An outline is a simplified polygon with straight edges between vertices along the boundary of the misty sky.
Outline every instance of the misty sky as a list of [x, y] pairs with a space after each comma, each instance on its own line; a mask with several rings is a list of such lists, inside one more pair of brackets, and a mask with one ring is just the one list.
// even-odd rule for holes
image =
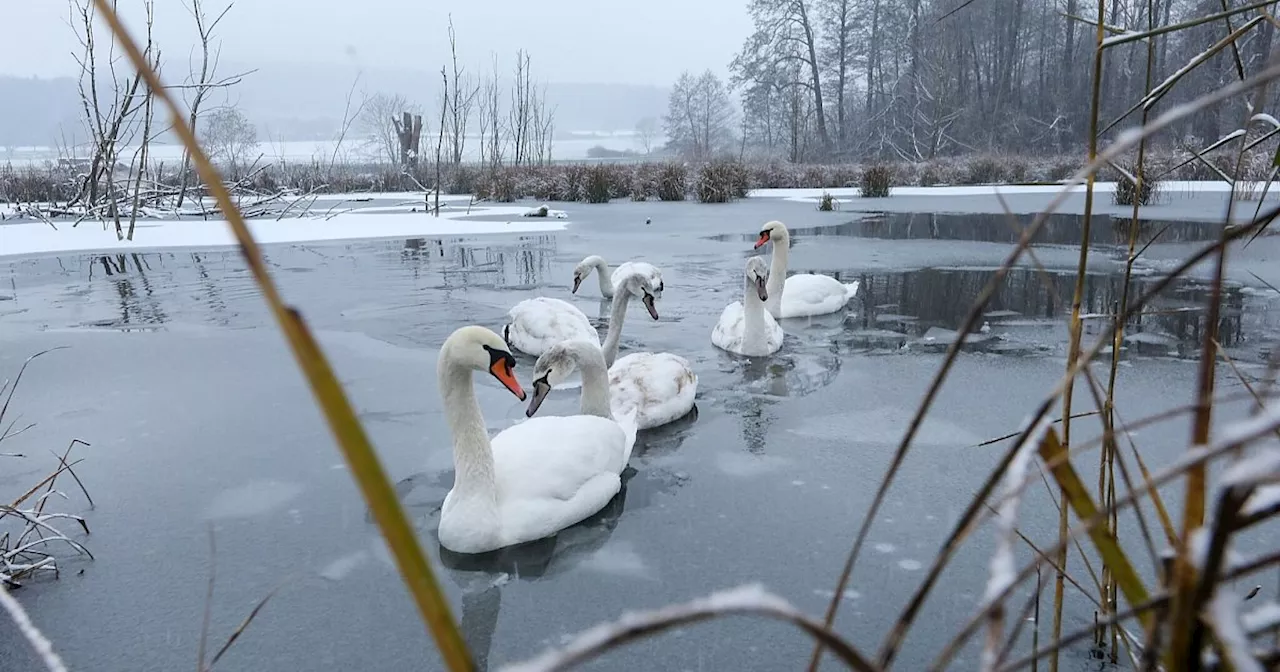
[[[468, 2], [442, 2], [438, 0], [238, 0], [219, 28], [224, 60], [253, 64], [277, 62], [341, 63], [370, 67], [405, 67], [435, 72], [448, 56], [446, 17], [451, 11], [458, 36], [460, 57], [471, 65], [488, 67], [493, 50], [507, 63], [517, 48], [529, 50], [538, 79], [560, 82], [615, 82], [668, 85], [686, 68], [697, 71], [707, 68], [725, 76], [728, 63], [751, 28], [743, 0], [650, 0], [624, 3], [605, 0], [472, 0]], [[68, 0], [2, 0], [0, 10], [6, 28], [0, 43], [0, 74], [48, 77], [74, 74], [77, 66], [70, 53], [79, 47], [68, 23]], [[163, 53], [184, 59], [195, 37], [195, 27], [185, 6], [191, 0], [157, 0], [155, 35]], [[141, 0], [118, 0], [132, 30], [139, 27]], [[205, 0], [208, 14], [222, 10], [227, 0]]]

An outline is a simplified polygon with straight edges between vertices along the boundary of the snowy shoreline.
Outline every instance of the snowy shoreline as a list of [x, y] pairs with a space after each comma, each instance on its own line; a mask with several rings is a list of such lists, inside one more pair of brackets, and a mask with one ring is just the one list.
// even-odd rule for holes
[[[425, 192], [373, 192], [369, 193], [339, 193], [302, 197], [338, 207], [344, 202], [359, 203], [386, 201], [387, 205], [358, 206], [327, 218], [305, 217], [248, 220], [251, 231], [260, 244], [276, 244], [432, 236], [531, 233], [563, 230], [569, 222], [562, 213], [550, 218], [524, 218], [531, 205], [472, 204], [469, 195], [441, 195], [441, 204], [453, 206], [436, 217], [415, 209], [424, 204]], [[0, 258], [66, 253], [136, 251], [182, 248], [234, 247], [235, 241], [225, 219], [139, 219], [134, 242], [117, 240], [113, 227], [104, 227], [100, 221], [86, 221], [73, 228], [71, 220], [54, 221], [57, 231], [43, 221], [0, 222]], [[950, 207], [956, 197], [1039, 196], [1048, 197], [1063, 190], [1060, 184], [1031, 185], [973, 185], [921, 187], [894, 187], [889, 198], [869, 200], [888, 206], [909, 199], [913, 211], [928, 212]], [[752, 189], [747, 198], [812, 204], [827, 193], [840, 202], [862, 201], [857, 187]], [[1162, 182], [1164, 193], [1172, 195], [1227, 194], [1232, 187], [1224, 181]], [[1115, 182], [1095, 183], [1097, 193], [1113, 193]], [[479, 220], [475, 217], [510, 217], [508, 221]], [[1069, 190], [1073, 195], [1085, 192], [1083, 184]], [[993, 201], [991, 213], [1001, 212]]]
[[[246, 223], [259, 244], [296, 243], [454, 235], [532, 233], [562, 230], [569, 223], [567, 219], [522, 217], [529, 208], [524, 206], [473, 207], [470, 214], [465, 211], [442, 211], [439, 217], [421, 212], [345, 212], [328, 219], [321, 218], [249, 219]], [[143, 251], [227, 247], [237, 245], [226, 219], [191, 219], [175, 220], [141, 219], [137, 222], [134, 241], [118, 241], [113, 225], [104, 228], [100, 221], [85, 221], [73, 229], [71, 220], [55, 222], [57, 230], [42, 222], [0, 223], [0, 258], [65, 253]], [[489, 221], [469, 219], [476, 216], [511, 217], [510, 221]]]

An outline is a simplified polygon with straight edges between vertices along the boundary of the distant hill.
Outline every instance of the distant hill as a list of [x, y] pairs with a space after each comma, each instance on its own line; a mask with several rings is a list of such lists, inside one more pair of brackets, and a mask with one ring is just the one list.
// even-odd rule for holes
[[[426, 71], [380, 68], [366, 69], [358, 73], [354, 66], [294, 64], [272, 64], [261, 66], [229, 92], [231, 98], [218, 94], [213, 104], [234, 102], [258, 125], [263, 140], [306, 140], [331, 139], [341, 126], [347, 96], [355, 82], [353, 105], [358, 105], [363, 93], [398, 93], [429, 108], [435, 106], [440, 85], [438, 76]], [[79, 98], [73, 78], [33, 79], [0, 76], [0, 146], [53, 145], [62, 133], [82, 135], [79, 119]], [[557, 131], [610, 131], [631, 129], [644, 116], [661, 116], [666, 108], [668, 89], [645, 85], [550, 82], [545, 86], [548, 103], [555, 106]], [[252, 69], [244, 64], [224, 62], [219, 71], [223, 76]], [[503, 81], [504, 99], [511, 86]]]
[[68, 135], [80, 131], [78, 96], [75, 81], [70, 78], [44, 79], [0, 76], [0, 146], [54, 145], [58, 140], [64, 127]]

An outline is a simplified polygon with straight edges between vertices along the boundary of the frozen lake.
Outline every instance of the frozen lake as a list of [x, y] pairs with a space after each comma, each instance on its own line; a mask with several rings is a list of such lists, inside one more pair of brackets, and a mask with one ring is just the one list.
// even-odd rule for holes
[[[651, 608], [755, 580], [818, 616], [890, 458], [962, 317], [1015, 238], [999, 215], [817, 213], [810, 204], [753, 198], [728, 206], [675, 203], [550, 204], [571, 212], [565, 231], [272, 245], [265, 252], [284, 295], [310, 321], [402, 494], [473, 650], [490, 667], [521, 659], [628, 608]], [[439, 669], [440, 663], [303, 381], [235, 249], [53, 254], [0, 260], [0, 378], [11, 376], [29, 355], [52, 346], [71, 346], [32, 363], [14, 404], [36, 427], [4, 448], [32, 456], [0, 463], [0, 501], [30, 486], [57, 463], [48, 453], [77, 437], [90, 443], [78, 472], [98, 505], [90, 511], [77, 492], [56, 506], [87, 515], [94, 562], [65, 555], [61, 581], [35, 581], [16, 593], [72, 668], [105, 672], [178, 669], [195, 661], [209, 570], [208, 526], [216, 531], [218, 581], [213, 601], [211, 641], [219, 645], [258, 600], [279, 585], [280, 590], [221, 663], [228, 669]], [[633, 308], [623, 333], [622, 350], [672, 351], [690, 359], [700, 377], [696, 416], [640, 435], [624, 492], [600, 515], [549, 540], [478, 561], [441, 553], [435, 536], [439, 505], [452, 482], [452, 458], [433, 371], [439, 346], [453, 329], [470, 322], [499, 329], [510, 305], [537, 294], [564, 298], [601, 320], [608, 315], [591, 282], [571, 296], [571, 268], [588, 254], [651, 261], [663, 269], [666, 287], [655, 322]], [[974, 445], [1013, 432], [1063, 372], [1079, 220], [1066, 214], [1053, 220], [1034, 249], [1049, 274], [1015, 268], [990, 306], [987, 330], [958, 362], [875, 524], [837, 624], [860, 647], [874, 647], [891, 626], [955, 521], [1005, 445]], [[717, 350], [708, 337], [724, 305], [741, 298], [742, 267], [762, 222], [777, 218], [793, 230], [792, 272], [819, 272], [861, 282], [860, 294], [839, 314], [783, 323], [787, 340], [778, 355], [748, 362]], [[1123, 354], [1117, 407], [1128, 421], [1191, 401], [1207, 285], [1190, 279], [1164, 293]], [[694, 626], [621, 649], [586, 667], [603, 670], [794, 669], [809, 657], [810, 640], [781, 624], [737, 618]], [[949, 634], [970, 616], [986, 585], [993, 533], [983, 527], [950, 565], [898, 657], [897, 669], [924, 670]], [[1236, 363], [1253, 372], [1276, 342], [1280, 303], [1240, 268], [1232, 271], [1219, 335]], [[1084, 311], [1106, 313], [1119, 298], [1123, 254], [1112, 222], [1097, 220]], [[1168, 227], [1140, 263], [1137, 290], [1217, 230], [1176, 220], [1171, 206]], [[1184, 450], [1190, 422], [1180, 418], [1143, 428], [1135, 438], [1154, 471]], [[523, 418], [525, 406], [491, 380], [477, 376], [478, 397], [492, 432]], [[1020, 528], [1038, 543], [1056, 537], [1057, 513], [1038, 485], [1022, 506]], [[0, 670], [32, 669], [28, 648], [8, 625], [0, 627]], [[1093, 605], [1069, 592], [1067, 630], [1093, 623]], [[552, 393], [539, 415], [573, 413], [578, 404], [576, 389]], [[1264, 267], [1276, 248], [1262, 239], [1239, 259]], [[1067, 651], [1068, 670], [1099, 669], [1084, 646]], [[1084, 440], [1098, 434], [1097, 421], [1086, 418], [1072, 431]], [[1272, 549], [1280, 538], [1273, 526], [1251, 541]], [[971, 646], [954, 669], [975, 669], [978, 652]], [[534, 360], [520, 356], [516, 374], [527, 384]], [[1220, 406], [1223, 422], [1248, 410], [1238, 404]], [[1221, 389], [1242, 389], [1224, 366]], [[1082, 387], [1076, 408], [1092, 410]], [[1177, 511], [1180, 486], [1165, 495]]]

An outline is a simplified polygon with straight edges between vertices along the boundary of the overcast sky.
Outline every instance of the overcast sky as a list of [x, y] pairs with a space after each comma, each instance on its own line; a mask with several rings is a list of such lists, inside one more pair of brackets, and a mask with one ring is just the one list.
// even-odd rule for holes
[[[471, 0], [463, 3], [434, 0], [238, 0], [219, 28], [225, 60], [264, 65], [273, 62], [352, 63], [365, 67], [408, 67], [435, 72], [447, 57], [447, 13], [452, 12], [461, 58], [474, 65], [488, 65], [490, 52], [497, 51], [506, 63], [517, 48], [528, 49], [539, 77], [558, 82], [613, 82], [668, 85], [685, 69], [698, 71], [708, 68], [724, 76], [733, 53], [740, 47], [750, 27], [744, 0], [646, 0], [637, 3], [612, 0]], [[69, 0], [0, 0], [0, 23], [5, 26], [0, 42], [0, 74], [48, 77], [73, 74], [77, 66], [70, 53], [79, 47], [68, 23]], [[157, 0], [155, 35], [163, 54], [186, 56], [196, 32], [186, 6], [191, 0]], [[131, 28], [139, 27], [141, 0], [118, 0]], [[226, 0], [205, 0], [207, 13], [215, 13], [226, 6]]]

